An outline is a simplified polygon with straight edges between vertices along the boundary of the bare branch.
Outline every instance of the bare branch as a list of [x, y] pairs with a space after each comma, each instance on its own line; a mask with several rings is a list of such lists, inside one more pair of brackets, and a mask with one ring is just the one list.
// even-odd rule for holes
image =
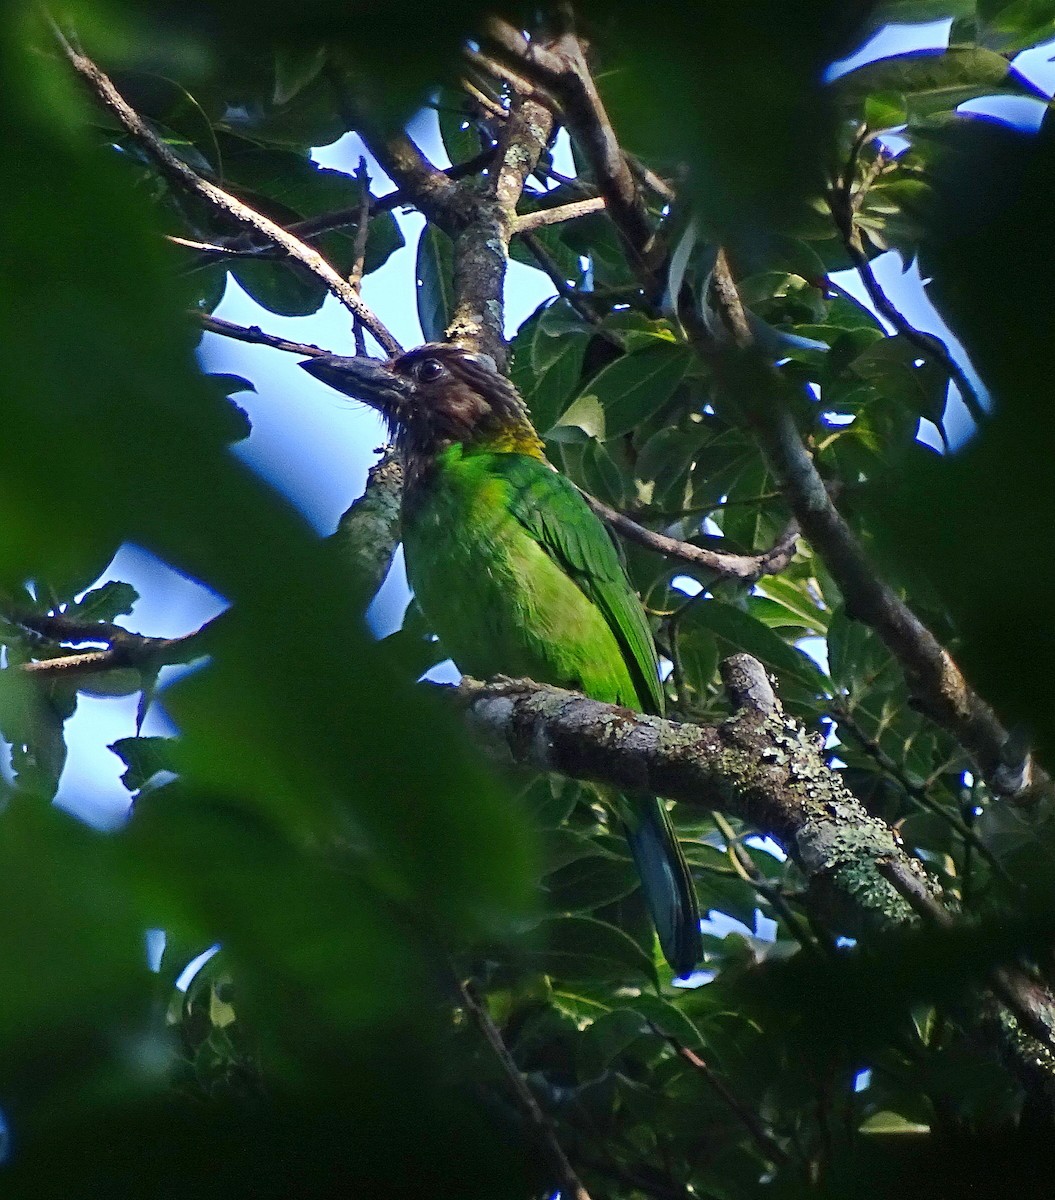
[[366, 251], [369, 231], [370, 198], [370, 181], [365, 158], [360, 157], [355, 177], [360, 184], [362, 192], [356, 226], [353, 254], [353, 264], [348, 280], [352, 287], [361, 292], [361, 285], [365, 270]]
[[620, 534], [646, 548], [714, 573], [721, 577], [753, 582], [766, 575], [776, 575], [786, 569], [795, 555], [800, 531], [797, 521], [791, 521], [770, 549], [755, 555], [742, 555], [717, 551], [702, 547], [650, 530], [592, 496], [582, 493], [595, 513]]
[[603, 197], [593, 197], [550, 208], [543, 208], [532, 212], [517, 216], [512, 224], [511, 233], [515, 235], [524, 234], [545, 226], [561, 223], [604, 210], [607, 204]]
[[564, 33], [552, 47], [529, 41], [506, 21], [496, 18], [488, 22], [487, 33], [503, 63], [519, 71], [554, 95], [570, 130], [588, 158], [599, 189], [629, 251], [634, 266], [650, 294], [659, 287], [655, 272], [657, 253], [653, 228], [635, 177], [622, 150], [586, 62], [581, 43], [572, 31]]
[[63, 676], [91, 674], [120, 669], [153, 669], [170, 663], [185, 662], [208, 652], [207, 643], [224, 615], [214, 618], [189, 634], [173, 638], [159, 638], [136, 634], [110, 622], [88, 622], [65, 616], [28, 613], [15, 610], [4, 613], [8, 620], [41, 637], [60, 644], [104, 643], [105, 649], [36, 660], [24, 664], [19, 668], [24, 674]]
[[590, 1195], [579, 1178], [558, 1140], [552, 1125], [542, 1110], [523, 1077], [485, 1003], [478, 995], [472, 982], [465, 983], [458, 979], [457, 987], [463, 1005], [494, 1054], [500, 1065], [518, 1105], [547, 1154], [560, 1185], [561, 1194], [572, 1200], [591, 1200]]
[[173, 153], [123, 97], [106, 74], [90, 59], [70, 44], [56, 27], [55, 32], [71, 64], [164, 176], [207, 203], [217, 213], [268, 238], [288, 256], [313, 274], [360, 320], [389, 355], [399, 354], [403, 348], [351, 286], [322, 255], [273, 221], [214, 184], [204, 179]]
[[266, 333], [258, 326], [243, 326], [206, 313], [191, 310], [191, 315], [198, 320], [206, 331], [247, 343], [264, 345], [277, 349], [309, 357], [320, 357], [329, 355], [331, 351], [325, 350], [313, 344], [298, 343]]
[[[431, 163], [412, 140], [402, 130], [382, 133], [363, 113], [357, 111], [342, 84], [338, 92], [345, 118], [360, 134], [371, 153], [388, 176], [397, 184], [402, 203], [411, 203], [428, 218], [444, 228], [448, 228], [459, 206], [460, 192], [454, 178]], [[495, 151], [486, 151], [481, 156], [485, 165], [493, 159]]]

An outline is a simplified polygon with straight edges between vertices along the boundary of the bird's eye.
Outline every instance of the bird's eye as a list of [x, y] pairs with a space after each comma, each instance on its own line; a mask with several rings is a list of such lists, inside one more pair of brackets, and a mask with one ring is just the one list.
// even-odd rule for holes
[[419, 365], [417, 371], [418, 378], [423, 382], [430, 382], [436, 380], [444, 373], [445, 369], [442, 363], [438, 360], [434, 358], [425, 358]]

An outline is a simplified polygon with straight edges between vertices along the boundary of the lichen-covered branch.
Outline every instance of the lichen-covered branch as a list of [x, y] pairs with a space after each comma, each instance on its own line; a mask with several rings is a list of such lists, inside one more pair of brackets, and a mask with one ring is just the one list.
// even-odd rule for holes
[[501, 368], [507, 358], [504, 334], [504, 291], [510, 240], [513, 235], [516, 209], [525, 184], [552, 132], [553, 118], [549, 110], [530, 97], [516, 96], [502, 128], [492, 193], [473, 204], [472, 216], [454, 235], [454, 312], [446, 333], [448, 340], [465, 348], [489, 354]]
[[[722, 678], [736, 712], [719, 726], [686, 725], [586, 699], [577, 694], [523, 680], [500, 680], [487, 684], [464, 678], [457, 691], [471, 729], [498, 758], [535, 769], [607, 784], [625, 791], [652, 791], [689, 806], [733, 815], [774, 838], [794, 859], [809, 883], [805, 899], [812, 912], [852, 937], [892, 930], [939, 913], [942, 926], [956, 921], [942, 906], [919, 862], [909, 856], [893, 829], [869, 814], [824, 760], [821, 748], [782, 708], [762, 665], [744, 653], [722, 663]], [[1002, 1049], [1024, 1085], [1055, 1097], [1055, 1000], [1044, 986], [1011, 966], [993, 976], [993, 993], [1003, 1004], [993, 1023]]]
[[504, 681], [488, 686], [467, 679], [459, 686], [471, 728], [516, 763], [577, 778], [607, 783], [626, 791], [651, 791], [693, 807], [719, 811], [740, 818], [775, 838], [797, 862], [808, 879], [812, 898], [846, 931], [897, 926], [912, 918], [912, 910], [878, 870], [878, 863], [895, 859], [913, 873], [919, 872], [887, 825], [871, 816], [824, 761], [820, 749], [797, 723], [785, 715], [760, 665], [747, 655], [736, 655], [723, 666], [723, 677], [739, 711], [718, 726], [683, 724], [589, 700], [577, 694], [522, 681]]
[[327, 540], [352, 578], [353, 586], [360, 599], [366, 601], [375, 594], [388, 573], [400, 538], [400, 514], [403, 477], [402, 463], [394, 451], [389, 450], [369, 471], [365, 491], [340, 518], [337, 531]]

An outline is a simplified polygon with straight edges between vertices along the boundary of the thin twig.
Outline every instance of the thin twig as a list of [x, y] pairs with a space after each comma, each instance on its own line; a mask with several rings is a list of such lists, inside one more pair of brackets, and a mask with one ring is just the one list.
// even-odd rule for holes
[[[370, 181], [365, 158], [360, 157], [356, 177], [362, 190], [358, 222], [357, 221], [353, 250], [353, 263], [348, 280], [349, 284], [361, 295], [362, 280], [365, 273], [365, 262], [369, 229], [370, 197]], [[367, 350], [363, 325], [359, 317], [354, 317], [353, 322], [353, 334], [357, 356], [366, 356]]]
[[508, 109], [497, 100], [488, 95], [479, 87], [468, 78], [462, 78], [459, 85], [489, 118], [504, 121], [508, 116]]
[[296, 342], [266, 333], [258, 326], [242, 326], [210, 314], [191, 310], [190, 315], [200, 322], [205, 331], [213, 333], [250, 344], [258, 344], [308, 357], [322, 357], [327, 356], [332, 353], [315, 345]]
[[732, 1093], [720, 1077], [701, 1056], [674, 1036], [665, 1032], [653, 1023], [649, 1022], [650, 1027], [654, 1033], [668, 1043], [676, 1054], [702, 1075], [724, 1103], [742, 1124], [765, 1157], [776, 1165], [788, 1165], [791, 1161], [787, 1153], [765, 1128], [757, 1115]]
[[533, 1130], [545, 1148], [557, 1177], [562, 1193], [572, 1200], [590, 1200], [590, 1196], [567, 1157], [557, 1138], [551, 1123], [542, 1110], [523, 1077], [485, 1003], [480, 999], [472, 982], [464, 982], [459, 979], [457, 985], [463, 1005], [492, 1050], [502, 1069], [518, 1104]]
[[504, 83], [520, 95], [533, 98], [552, 105], [553, 101], [535, 85], [527, 74], [492, 56], [470, 46], [463, 49], [464, 56], [475, 69], [482, 74], [487, 75]]
[[594, 497], [583, 493], [592, 510], [620, 534], [646, 548], [712, 572], [724, 578], [753, 582], [766, 575], [776, 575], [785, 570], [795, 555], [800, 531], [797, 521], [790, 522], [770, 549], [754, 555], [743, 555], [711, 550], [648, 529]]
[[370, 181], [365, 158], [361, 156], [355, 176], [360, 185], [362, 192], [354, 242], [353, 263], [348, 282], [357, 291], [361, 291], [361, 286], [365, 271], [365, 264], [369, 227], [369, 217], [371, 200], [370, 191]]
[[[973, 420], [980, 425], [987, 419], [986, 409], [973, 384], [940, 337], [914, 327], [883, 290], [873, 270], [855, 216], [872, 180], [868, 176], [855, 194], [853, 188], [854, 171], [859, 153], [868, 135], [864, 130], [855, 143], [845, 172], [842, 186], [829, 189], [827, 199], [830, 212], [849, 256], [877, 313], [922, 354], [941, 366], [955, 384]], [[882, 156], [877, 156], [878, 169], [882, 170]]]
[[538, 265], [549, 277], [557, 292], [582, 319], [592, 326], [597, 334], [622, 351], [624, 347], [615, 333], [604, 326], [601, 317], [592, 307], [587, 298], [589, 294], [577, 288], [568, 282], [560, 265], [540, 240], [532, 233], [522, 233], [521, 240]]
[[587, 65], [581, 42], [570, 28], [551, 47], [527, 39], [507, 21], [494, 18], [487, 25], [488, 38], [502, 64], [524, 74], [556, 98], [568, 128], [588, 159], [599, 190], [606, 199], [608, 210], [627, 247], [631, 263], [649, 295], [661, 287], [656, 271], [659, 254], [654, 230], [636, 180], [622, 150]]
[[712, 818], [726, 842], [727, 855], [736, 874], [746, 882], [768, 901], [773, 910], [781, 917], [789, 931], [804, 949], [812, 951], [831, 950], [830, 943], [821, 943], [809, 931], [792, 909], [778, 889], [769, 883], [749, 855], [727, 819], [721, 813], [714, 811]]
[[390, 357], [402, 352], [401, 345], [349, 284], [319, 252], [270, 219], [196, 173], [166, 145], [124, 98], [107, 75], [89, 58], [67, 40], [56, 26], [55, 33], [71, 64], [139, 146], [165, 176], [204, 201], [217, 213], [268, 238], [291, 259], [297, 262], [325, 284], [328, 290], [359, 318]]
[[[271, 239], [240, 233], [237, 237], [212, 243], [196, 242], [190, 239], [170, 238], [169, 240], [201, 252], [207, 260], [218, 256], [240, 258], [249, 257], [264, 258], [277, 256], [278, 251]], [[308, 242], [327, 233], [342, 229], [359, 222], [362, 209], [359, 205], [335, 210], [291, 223], [285, 227], [287, 232], [304, 241]], [[475, 174], [490, 164], [494, 156], [493, 146], [468, 160], [445, 169], [441, 173], [454, 182]], [[370, 218], [397, 208], [414, 206], [415, 201], [408, 191], [399, 188], [382, 196], [371, 198], [369, 209]]]

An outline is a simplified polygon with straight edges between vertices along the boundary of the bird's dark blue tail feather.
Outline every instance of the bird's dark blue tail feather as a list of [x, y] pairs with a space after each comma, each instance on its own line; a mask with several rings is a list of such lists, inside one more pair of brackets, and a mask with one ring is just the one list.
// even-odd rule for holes
[[658, 798], [645, 799], [635, 798], [632, 808], [637, 819], [627, 830], [627, 838], [641, 881], [646, 903], [658, 934], [663, 953], [677, 976], [688, 975], [701, 960], [703, 953], [698, 902], [693, 881], [665, 808]]

